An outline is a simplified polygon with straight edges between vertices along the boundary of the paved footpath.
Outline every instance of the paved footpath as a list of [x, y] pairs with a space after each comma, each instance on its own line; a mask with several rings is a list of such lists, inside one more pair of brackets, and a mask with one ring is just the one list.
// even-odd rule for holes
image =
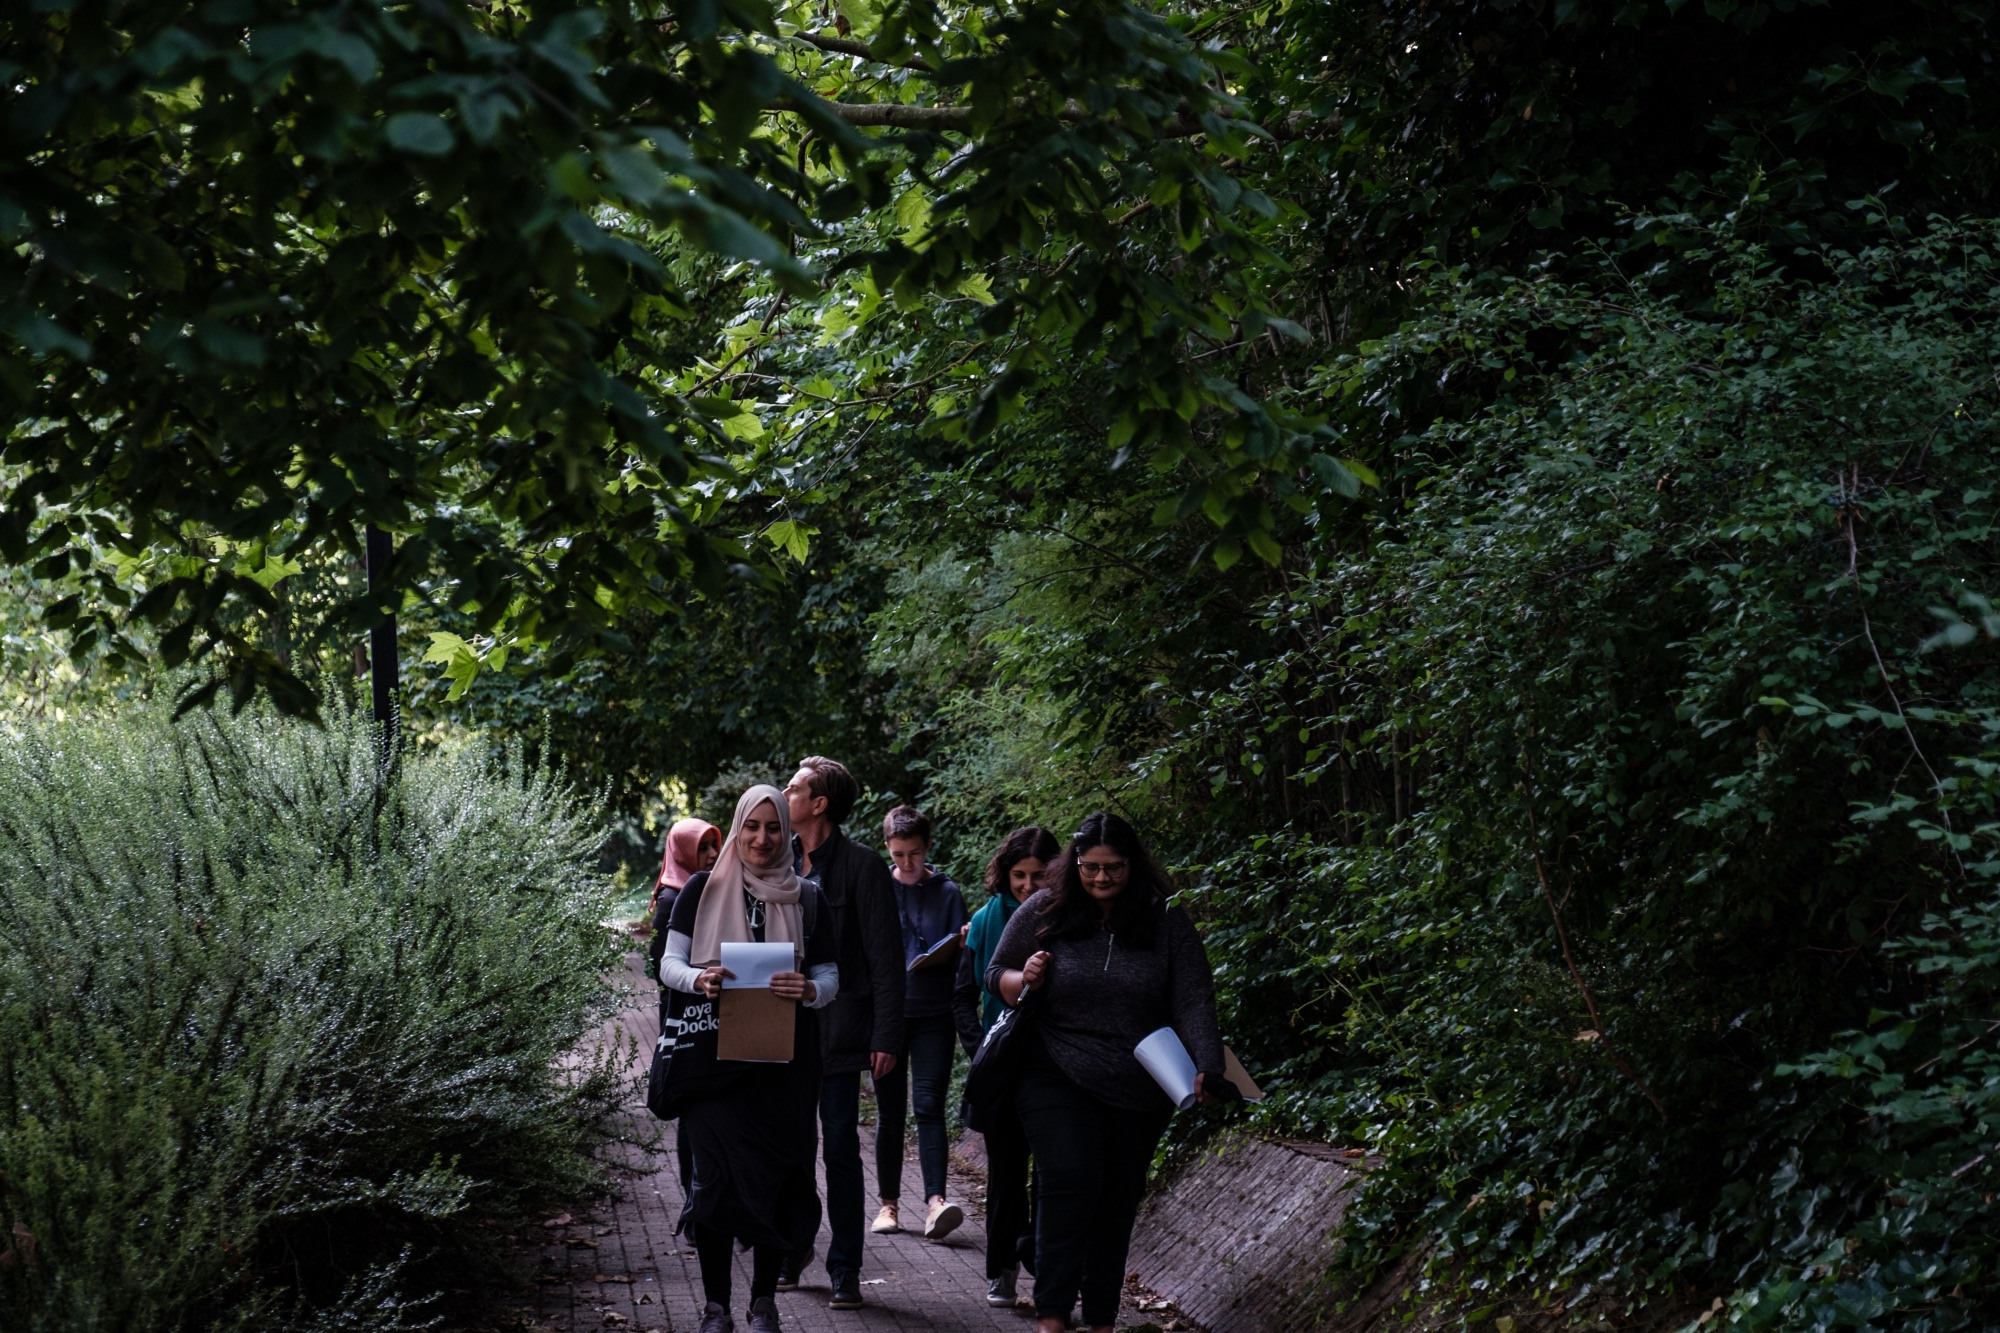
[[[695, 1333], [702, 1307], [698, 1262], [691, 1246], [672, 1234], [682, 1203], [670, 1128], [658, 1152], [629, 1149], [610, 1198], [545, 1226], [545, 1242], [523, 1256], [536, 1266], [535, 1293], [521, 1311], [529, 1326], [564, 1333], [635, 1329]], [[785, 1328], [800, 1333], [962, 1333], [1033, 1333], [1034, 1321], [1026, 1303], [1012, 1309], [993, 1309], [985, 1303], [983, 1188], [976, 1151], [954, 1156], [950, 1195], [968, 1211], [966, 1224], [941, 1242], [926, 1242], [915, 1234], [867, 1235], [862, 1283], [867, 1306], [861, 1311], [829, 1311], [827, 1273], [817, 1261], [806, 1272], [802, 1289], [776, 1297]], [[658, 1031], [649, 990], [643, 989], [620, 1025], [649, 1053]], [[745, 1327], [750, 1256], [739, 1254], [732, 1304], [739, 1330]], [[920, 1211], [921, 1179], [915, 1160], [912, 1125], [903, 1196], [910, 1211]], [[862, 1153], [871, 1184], [869, 1218], [873, 1217], [874, 1128], [864, 1125]], [[1120, 1328], [1142, 1329], [1159, 1326], [1128, 1303], [1120, 1317]], [[817, 1252], [824, 1254], [828, 1237], [823, 1225]], [[1021, 1275], [1024, 1299], [1033, 1280]]]

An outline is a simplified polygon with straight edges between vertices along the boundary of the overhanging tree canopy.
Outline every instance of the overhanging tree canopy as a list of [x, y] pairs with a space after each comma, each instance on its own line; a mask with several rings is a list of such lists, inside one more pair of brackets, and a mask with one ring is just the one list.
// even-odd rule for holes
[[[977, 285], [980, 386], [961, 409], [965, 430], [988, 430], [1051, 363], [1083, 352], [1118, 366], [1117, 439], [1214, 449], [1229, 467], [1284, 466], [1304, 434], [1195, 362], [1190, 334], [1223, 343], [1268, 327], [1250, 272], [1218, 275], [1217, 262], [1261, 257], [1249, 230], [1272, 206], [1229, 180], [1225, 155], [1247, 150], [1216, 60], [1145, 8], [1115, 0], [984, 13], [910, 2], [881, 13], [869, 45], [824, 32], [814, 11], [739, 3], [281, 3], [253, 0], [167, 5], [106, 0], [0, 18], [6, 152], [0, 156], [1, 322], [11, 336], [0, 366], [0, 557], [77, 581], [50, 618], [75, 630], [76, 649], [134, 655], [140, 626], [168, 664], [211, 657], [239, 702], [266, 688], [284, 708], [310, 710], [313, 698], [261, 631], [279, 581], [302, 560], [352, 553], [364, 523], [397, 532], [402, 545], [386, 585], [339, 608], [350, 626], [395, 608], [417, 588], [471, 614], [496, 643], [591, 639], [632, 608], [661, 608], [750, 558], [730, 503], [761, 488], [737, 442], [762, 433], [755, 414], [718, 383], [728, 344], [707, 317], [753, 273], [790, 296], [815, 291], [816, 273], [799, 255], [914, 180], [927, 196], [924, 232], [825, 257], [864, 268], [902, 304]], [[1178, 239], [1175, 265], [1134, 264], [1125, 251], [1137, 213]], [[1012, 255], [1068, 254], [1029, 281], [992, 287], [985, 272]], [[917, 127], [907, 134], [867, 135], [855, 126]]]

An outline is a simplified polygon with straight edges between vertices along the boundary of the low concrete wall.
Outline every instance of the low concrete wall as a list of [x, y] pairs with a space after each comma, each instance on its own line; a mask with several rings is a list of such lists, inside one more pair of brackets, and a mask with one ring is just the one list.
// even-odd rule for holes
[[1335, 1315], [1323, 1281], [1332, 1257], [1334, 1233], [1356, 1180], [1345, 1153], [1328, 1145], [1279, 1143], [1232, 1135], [1174, 1178], [1168, 1188], [1149, 1199], [1136, 1228], [1128, 1268], [1140, 1284], [1168, 1300], [1184, 1315], [1212, 1333], [1291, 1333], [1333, 1326]]

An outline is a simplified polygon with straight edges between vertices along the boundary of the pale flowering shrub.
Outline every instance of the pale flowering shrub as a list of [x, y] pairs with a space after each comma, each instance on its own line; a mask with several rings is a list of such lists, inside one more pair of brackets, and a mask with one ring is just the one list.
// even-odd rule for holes
[[20, 728], [0, 748], [0, 1325], [15, 1333], [289, 1326], [398, 1327], [423, 1318], [424, 1256], [457, 1246], [469, 1224], [587, 1184], [620, 1073], [612, 1052], [578, 1061], [607, 1012], [611, 938], [601, 926], [609, 888], [591, 866], [596, 834], [574, 794], [550, 774], [504, 773], [474, 754], [411, 756], [382, 775], [373, 725], [336, 709], [322, 728], [253, 711], [232, 718], [218, 711], [176, 720], [151, 705], [93, 721]]

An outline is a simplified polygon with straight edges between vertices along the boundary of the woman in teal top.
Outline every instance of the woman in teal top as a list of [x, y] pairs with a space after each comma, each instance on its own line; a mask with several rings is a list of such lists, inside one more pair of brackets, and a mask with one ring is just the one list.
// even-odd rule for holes
[[[960, 1037], [970, 1054], [1004, 1008], [1004, 1001], [983, 987], [983, 980], [1004, 927], [1018, 906], [1038, 890], [1043, 873], [1059, 852], [1059, 844], [1047, 829], [1031, 826], [1010, 832], [988, 863], [985, 876], [987, 901], [971, 919], [953, 993], [953, 1016]], [[1029, 1191], [1029, 1149], [1025, 1133], [1011, 1106], [994, 1108], [992, 1122], [981, 1126], [987, 1145], [987, 1266], [989, 1306], [1012, 1307], [1016, 1299], [1018, 1266], [1025, 1261], [1033, 1273], [1033, 1233]]]

